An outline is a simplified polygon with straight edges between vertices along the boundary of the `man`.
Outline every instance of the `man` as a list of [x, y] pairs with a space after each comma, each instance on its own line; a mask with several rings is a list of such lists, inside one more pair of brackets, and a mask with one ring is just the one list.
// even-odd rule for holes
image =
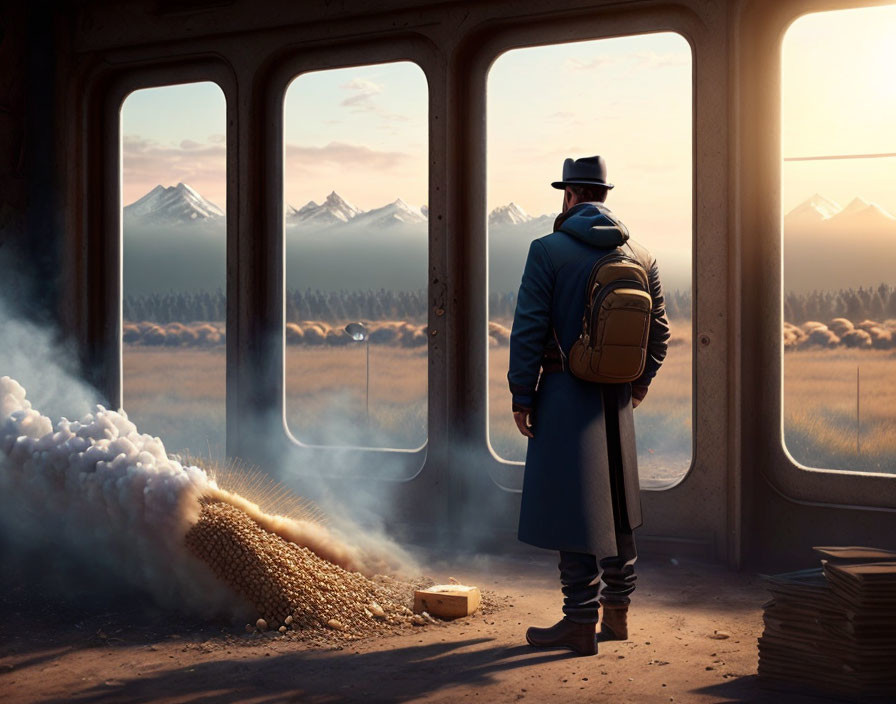
[[[567, 647], [584, 656], [597, 653], [597, 640], [627, 640], [627, 611], [634, 585], [636, 552], [632, 531], [642, 523], [632, 409], [642, 401], [665, 356], [670, 334], [655, 260], [646, 249], [630, 241], [627, 229], [604, 204], [611, 184], [606, 181], [606, 162], [601, 156], [565, 160], [562, 180], [551, 185], [564, 191], [563, 210], [554, 223], [554, 232], [531, 243], [519, 292], [510, 343], [509, 383], [513, 399], [513, 415], [520, 432], [529, 438], [518, 537], [531, 545], [560, 551], [560, 577], [564, 596], [563, 619], [550, 628], [529, 628], [526, 635], [529, 644], [540, 647]], [[643, 374], [631, 384], [596, 384], [576, 378], [566, 367], [565, 358], [581, 332], [586, 284], [594, 263], [618, 247], [646, 269], [653, 303], [646, 364]], [[600, 605], [604, 608], [600, 634], [595, 637]]]

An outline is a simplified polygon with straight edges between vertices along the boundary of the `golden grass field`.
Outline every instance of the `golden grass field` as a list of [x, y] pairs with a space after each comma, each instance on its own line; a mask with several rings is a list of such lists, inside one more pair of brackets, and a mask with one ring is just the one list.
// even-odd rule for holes
[[[365, 365], [363, 345], [344, 347], [288, 347], [286, 354], [286, 420], [295, 438], [311, 444], [414, 448], [426, 440], [426, 349], [370, 345], [370, 422], [365, 414]], [[879, 472], [896, 470], [896, 366], [892, 350], [804, 349], [785, 353], [785, 440], [794, 459], [807, 466]], [[142, 431], [163, 437], [169, 450], [223, 455], [225, 387], [224, 348], [174, 348], [126, 346], [123, 354], [125, 407]], [[686, 333], [674, 336], [667, 360], [635, 415], [642, 478], [662, 482], [674, 480], [686, 472], [691, 460], [691, 350]], [[491, 346], [488, 357], [490, 442], [495, 453], [508, 460], [523, 461], [526, 443], [513, 424], [506, 381], [509, 347]], [[855, 380], [857, 364], [861, 367], [862, 393], [861, 453], [856, 454]]]
[[[796, 351], [784, 355], [784, 431], [786, 448], [798, 462], [809, 467], [874, 472], [896, 472], [896, 353], [890, 350], [839, 349], [831, 350], [821, 349]], [[860, 370], [861, 383], [859, 440], [860, 448], [857, 453], [856, 390], [856, 367]]]

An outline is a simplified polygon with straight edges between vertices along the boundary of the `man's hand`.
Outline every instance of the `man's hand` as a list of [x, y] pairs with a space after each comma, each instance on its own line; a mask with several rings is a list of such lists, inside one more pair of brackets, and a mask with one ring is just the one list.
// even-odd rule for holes
[[534, 438], [531, 421], [532, 413], [531, 409], [525, 409], [521, 410], [513, 411], [513, 416], [518, 429], [521, 434], [529, 438]]
[[644, 386], [634, 385], [632, 387], [632, 409], [637, 408], [646, 396], [648, 391], [648, 387]]

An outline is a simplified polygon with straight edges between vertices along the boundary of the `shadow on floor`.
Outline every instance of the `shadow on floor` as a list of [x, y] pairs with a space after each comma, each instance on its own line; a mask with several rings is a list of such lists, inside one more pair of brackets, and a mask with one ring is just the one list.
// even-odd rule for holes
[[729, 679], [722, 683], [692, 690], [695, 693], [714, 696], [720, 704], [792, 704], [829, 704], [834, 701], [843, 701], [820, 696], [816, 693], [801, 692], [794, 689], [783, 691], [760, 688], [759, 676], [753, 675]]
[[576, 657], [568, 651], [535, 651], [527, 646], [471, 648], [493, 639], [479, 638], [369, 653], [304, 651], [250, 660], [220, 660], [157, 672], [151, 675], [97, 685], [78, 693], [72, 692], [63, 699], [47, 700], [47, 704], [79, 704], [109, 702], [146, 702], [171, 699], [192, 704], [278, 701], [291, 700], [335, 704], [352, 701], [408, 702], [453, 686], [478, 687], [493, 683], [495, 673]]

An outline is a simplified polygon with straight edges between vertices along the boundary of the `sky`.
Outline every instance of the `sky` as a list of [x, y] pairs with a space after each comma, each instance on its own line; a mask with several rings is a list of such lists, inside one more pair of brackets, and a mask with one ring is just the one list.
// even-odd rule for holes
[[[851, 154], [896, 153], [896, 5], [808, 14], [795, 21], [785, 35], [782, 50], [782, 152], [784, 157]], [[801, 162], [785, 162], [782, 167], [782, 205], [785, 212], [817, 192], [844, 206], [857, 195], [876, 203], [896, 215], [896, 158]]]
[[[661, 33], [513, 50], [495, 59], [487, 84], [487, 193], [490, 208], [513, 201], [534, 215], [559, 210], [561, 195], [548, 184], [560, 176], [563, 158], [602, 154], [608, 160], [610, 180], [617, 185], [608, 202], [640, 239], [687, 247], [691, 232], [692, 64], [690, 47], [679, 34]], [[293, 81], [284, 96], [285, 202], [299, 206], [312, 199], [320, 203], [332, 189], [363, 210], [400, 198], [415, 206], [427, 201], [427, 84], [422, 70], [410, 62], [306, 73]], [[808, 14], [794, 22], [783, 40], [782, 156], [896, 152], [896, 41], [896, 6]], [[183, 181], [225, 208], [225, 106], [223, 93], [212, 83], [197, 83], [133, 92], [122, 105], [123, 203], [131, 203], [156, 185]], [[896, 213], [896, 158], [782, 163], [783, 205], [785, 213], [816, 192], [845, 204], [857, 194]]]
[[615, 185], [606, 203], [626, 223], [635, 239], [666, 255], [660, 260], [690, 269], [692, 230], [692, 69], [690, 45], [679, 34], [663, 33], [512, 50], [495, 59], [487, 83], [487, 173], [489, 209], [512, 201], [531, 214], [558, 213], [562, 204], [562, 191], [551, 188], [550, 183], [561, 178], [564, 159], [600, 154], [607, 160], [609, 181]]

